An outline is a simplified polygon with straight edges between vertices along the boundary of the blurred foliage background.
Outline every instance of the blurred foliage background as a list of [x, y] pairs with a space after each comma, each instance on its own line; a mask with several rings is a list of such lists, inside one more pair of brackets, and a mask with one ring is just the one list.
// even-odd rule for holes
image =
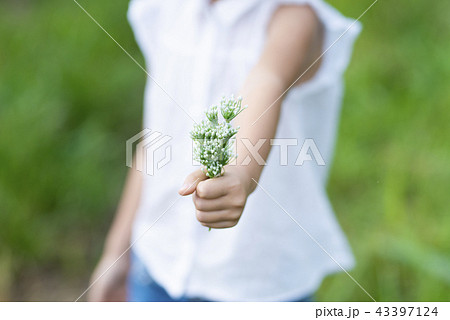
[[[74, 300], [83, 292], [101, 250], [105, 234], [111, 221], [126, 172], [124, 142], [139, 130], [145, 74], [70, 0], [2, 0], [0, 6], [0, 301]], [[413, 301], [428, 300], [445, 301], [450, 299], [450, 125], [450, 41], [450, 1], [380, 0], [362, 19], [364, 30], [356, 45], [353, 61], [346, 75], [347, 87], [335, 159], [329, 185], [329, 193], [339, 219], [353, 246], [359, 264], [351, 273], [378, 301]], [[126, 19], [127, 1], [79, 0], [81, 4], [140, 62], [144, 63]], [[344, 273], [327, 278], [318, 294], [318, 301], [367, 301], [368, 297]], [[358, 17], [373, 1], [329, 0], [331, 4], [349, 16]]]

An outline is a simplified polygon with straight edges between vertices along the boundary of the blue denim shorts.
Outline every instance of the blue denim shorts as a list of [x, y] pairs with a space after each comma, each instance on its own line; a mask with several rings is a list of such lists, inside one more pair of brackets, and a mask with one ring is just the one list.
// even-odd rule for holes
[[[188, 297], [184, 296], [177, 299], [172, 298], [163, 287], [158, 284], [151, 276], [142, 262], [132, 251], [131, 253], [130, 271], [128, 276], [127, 287], [128, 301], [131, 302], [211, 302], [209, 300], [198, 297]], [[300, 302], [310, 302], [314, 301], [314, 295], [307, 295], [309, 296], [293, 301]]]

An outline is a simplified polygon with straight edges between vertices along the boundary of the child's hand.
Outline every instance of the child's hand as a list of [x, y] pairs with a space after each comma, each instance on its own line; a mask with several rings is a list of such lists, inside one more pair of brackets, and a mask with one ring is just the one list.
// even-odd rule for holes
[[115, 254], [105, 252], [99, 262], [93, 274], [92, 274], [90, 283], [92, 287], [88, 293], [88, 301], [97, 302], [102, 302], [111, 301], [115, 302], [126, 301], [126, 287], [127, 277], [129, 270], [129, 259], [128, 254], [117, 260], [121, 253]]
[[196, 216], [198, 220], [203, 226], [213, 228], [229, 228], [234, 226], [238, 223], [244, 208], [247, 198], [251, 191], [252, 180], [245, 174], [244, 170], [241, 170], [237, 167], [233, 167], [227, 166], [223, 176], [216, 178], [210, 179], [200, 170], [196, 170], [187, 177], [184, 184], [179, 190], [179, 194], [184, 196], [193, 194], [193, 199], [196, 209]]

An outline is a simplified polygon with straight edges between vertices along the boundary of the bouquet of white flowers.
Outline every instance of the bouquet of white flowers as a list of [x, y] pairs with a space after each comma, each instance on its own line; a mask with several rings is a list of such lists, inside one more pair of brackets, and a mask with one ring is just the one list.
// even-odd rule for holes
[[[220, 107], [216, 105], [211, 107], [206, 112], [207, 120], [203, 120], [200, 124], [195, 124], [194, 128], [191, 132], [191, 136], [194, 141], [194, 159], [199, 162], [205, 167], [202, 169], [208, 177], [213, 178], [223, 175], [224, 171], [223, 167], [233, 160], [237, 155], [232, 151], [233, 143], [233, 137], [237, 134], [239, 127], [234, 128], [231, 123], [234, 118], [248, 106], [242, 107], [242, 97], [235, 99], [233, 94], [230, 99], [223, 97], [220, 103]], [[225, 122], [219, 122], [219, 109], [223, 119]]]

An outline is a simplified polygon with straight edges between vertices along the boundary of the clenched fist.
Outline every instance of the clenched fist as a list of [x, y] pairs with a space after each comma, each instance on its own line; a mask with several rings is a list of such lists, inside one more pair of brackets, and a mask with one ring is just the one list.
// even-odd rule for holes
[[252, 179], [248, 176], [242, 168], [227, 166], [224, 175], [220, 177], [211, 179], [206, 176], [201, 170], [196, 170], [187, 177], [184, 184], [179, 191], [180, 195], [185, 196], [193, 194], [193, 201], [196, 208], [196, 216], [198, 220], [203, 226], [213, 228], [229, 228], [235, 226], [238, 222], [242, 214], [248, 196], [251, 192]]

